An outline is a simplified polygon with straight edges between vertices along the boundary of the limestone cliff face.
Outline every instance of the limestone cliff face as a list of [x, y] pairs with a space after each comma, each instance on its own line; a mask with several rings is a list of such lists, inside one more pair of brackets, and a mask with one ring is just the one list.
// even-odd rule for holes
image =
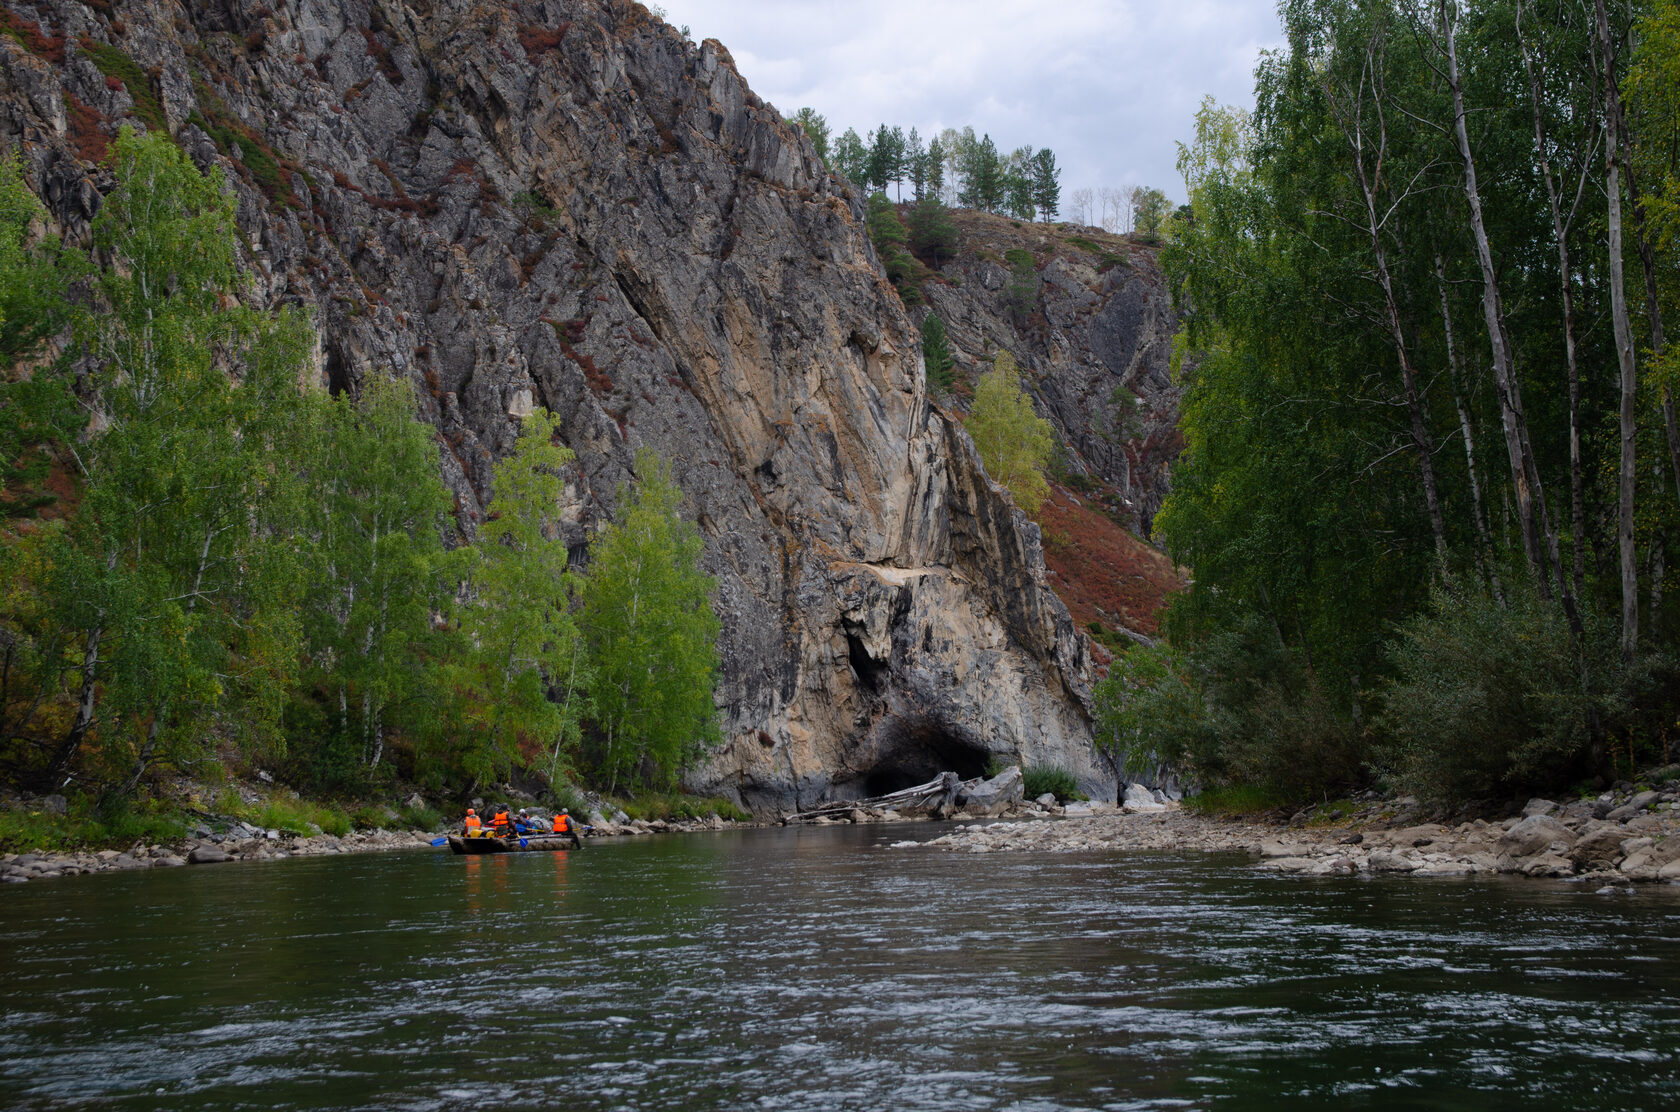
[[972, 776], [990, 755], [1067, 765], [1095, 795], [1114, 787], [1089, 750], [1087, 647], [1046, 585], [1038, 532], [985, 478], [966, 436], [927, 405], [917, 337], [862, 233], [862, 202], [825, 173], [809, 145], [746, 87], [720, 43], [691, 44], [628, 0], [420, 1], [272, 0], [268, 4], [46, 1], [14, 12], [0, 41], [0, 128], [68, 238], [84, 235], [108, 181], [91, 160], [120, 121], [164, 125], [201, 166], [221, 165], [237, 193], [256, 301], [311, 305], [321, 334], [320, 374], [330, 388], [355, 390], [370, 375], [408, 378], [439, 435], [441, 463], [465, 535], [480, 521], [493, 461], [510, 448], [520, 416], [539, 404], [557, 413], [578, 460], [565, 511], [568, 543], [580, 551], [643, 444], [666, 456], [704, 533], [724, 629], [718, 703], [727, 742], [693, 773], [693, 785], [763, 809], [898, 787], [948, 767]]
[[[924, 288], [930, 309], [946, 323], [959, 371], [976, 377], [997, 348], [1009, 349], [1020, 362], [1041, 414], [1053, 422], [1070, 453], [1068, 464], [1116, 490], [1136, 529], [1146, 535], [1169, 489], [1170, 469], [1182, 445], [1177, 429], [1179, 393], [1170, 372], [1171, 343], [1179, 325], [1153, 249], [1091, 228], [1021, 222], [982, 213], [953, 213], [960, 234], [956, 254]], [[1015, 263], [1031, 256], [1024, 282], [1017, 278]]]

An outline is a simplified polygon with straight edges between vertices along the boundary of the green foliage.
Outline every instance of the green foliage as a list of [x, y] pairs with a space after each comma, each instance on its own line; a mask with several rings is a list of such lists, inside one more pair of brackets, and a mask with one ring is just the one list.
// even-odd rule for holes
[[1172, 210], [1171, 202], [1162, 191], [1156, 188], [1140, 186], [1133, 190], [1131, 201], [1133, 209], [1133, 237], [1143, 242], [1153, 244], [1161, 242], [1166, 219]]
[[[1592, 740], [1588, 728], [1593, 693], [1583, 687], [1581, 662], [1562, 609], [1525, 589], [1503, 603], [1482, 592], [1446, 587], [1436, 590], [1426, 611], [1401, 624], [1388, 649], [1395, 676], [1383, 692], [1384, 709], [1377, 726], [1385, 739], [1377, 758], [1397, 787], [1425, 798], [1454, 801], [1561, 788], [1589, 770]], [[1603, 655], [1602, 630], [1590, 646]]]
[[965, 425], [992, 479], [1009, 489], [1019, 506], [1030, 515], [1036, 513], [1049, 489], [1043, 473], [1056, 439], [1050, 423], [1036, 414], [1031, 397], [1022, 389], [1019, 367], [1007, 351], [1000, 351], [991, 370], [982, 375], [975, 387], [973, 403]]
[[826, 163], [829, 157], [829, 126], [825, 118], [810, 107], [803, 107], [785, 121], [790, 125], [801, 130], [811, 141], [819, 158]]
[[435, 680], [422, 666], [422, 649], [432, 636], [432, 618], [454, 586], [455, 561], [444, 552], [441, 538], [452, 500], [438, 477], [438, 455], [431, 430], [416, 420], [412, 389], [403, 381], [369, 378], [360, 397], [315, 398], [305, 411], [311, 420], [301, 454], [311, 461], [312, 481], [302, 532], [309, 537], [307, 589], [300, 601], [306, 657], [305, 686], [318, 693], [330, 711], [289, 732], [295, 779], [339, 790], [353, 790], [381, 763], [388, 730], [406, 716], [414, 720], [415, 702]]
[[169, 134], [167, 119], [150, 78], [133, 59], [118, 47], [100, 43], [84, 36], [79, 43], [81, 51], [92, 60], [101, 73], [122, 83], [134, 103], [133, 113], [145, 123], [150, 132], [164, 136]]
[[831, 168], [842, 177], [857, 185], [865, 185], [868, 169], [868, 151], [858, 133], [853, 128], [847, 128], [834, 142]]
[[104, 775], [124, 776], [131, 787], [154, 759], [197, 753], [212, 731], [252, 746], [272, 740], [298, 653], [294, 595], [298, 565], [289, 539], [299, 498], [297, 474], [273, 461], [289, 459], [299, 400], [296, 384], [310, 345], [308, 323], [293, 313], [261, 314], [228, 301], [237, 288], [232, 200], [218, 178], [205, 178], [164, 135], [135, 136], [126, 129], [111, 149], [117, 184], [93, 224], [93, 242], [110, 264], [93, 279], [94, 300], [75, 315], [75, 339], [94, 360], [90, 404], [108, 426], [79, 448], [83, 500], [73, 520], [50, 537], [38, 586], [67, 655], [61, 666], [74, 674], [79, 709], [48, 762], [47, 779], [63, 777], [84, 741], [96, 741]]
[[350, 832], [353, 826], [350, 815], [343, 809], [334, 805], [307, 801], [288, 795], [277, 794], [250, 805], [241, 804], [227, 808], [227, 813], [253, 826], [275, 830], [289, 836], [311, 836], [318, 832], [342, 837]]
[[1004, 164], [988, 133], [977, 143], [966, 145], [960, 164], [965, 187], [958, 194], [959, 202], [965, 206], [995, 213], [1002, 207], [1007, 197]]
[[590, 764], [611, 792], [619, 783], [643, 782], [661, 788], [673, 782], [684, 763], [720, 735], [712, 697], [719, 622], [709, 603], [715, 581], [700, 569], [703, 542], [695, 525], [679, 518], [681, 494], [662, 459], [646, 448], [636, 456], [637, 485], [618, 491], [616, 519], [590, 542], [590, 562], [580, 584], [580, 618], [594, 675], [591, 690], [597, 736]]
[[909, 242], [912, 249], [936, 269], [954, 255], [958, 240], [958, 232], [946, 206], [935, 196], [930, 193], [919, 200], [910, 213]]
[[1030, 179], [1032, 200], [1038, 211], [1039, 219], [1047, 221], [1053, 219], [1059, 211], [1060, 191], [1060, 172], [1053, 153], [1049, 148], [1042, 148], [1031, 158]]
[[1035, 259], [1031, 252], [1017, 248], [1006, 250], [1004, 257], [1011, 267], [1010, 280], [1005, 289], [1005, 298], [1012, 316], [1018, 326], [1023, 325], [1037, 307], [1039, 294], [1039, 281]]
[[1285, 801], [1309, 798], [1329, 787], [1352, 787], [1365, 778], [1365, 742], [1349, 714], [1339, 711], [1313, 673], [1264, 624], [1250, 621], [1223, 632], [1188, 654], [1164, 648], [1131, 647], [1118, 656], [1094, 692], [1097, 746], [1122, 777], [1164, 765], [1178, 768], [1205, 789], [1249, 786], [1261, 789], [1267, 797]]
[[916, 280], [919, 276], [916, 261], [903, 247], [908, 235], [895, 206], [884, 194], [878, 192], [871, 195], [868, 202], [867, 229], [890, 279], [907, 307], [922, 303], [922, 295]]
[[922, 348], [927, 379], [930, 385], [940, 394], [949, 393], [953, 383], [954, 358], [951, 352], [944, 324], [937, 315], [930, 314], [924, 321], [922, 327]]
[[725, 821], [750, 822], [753, 816], [727, 799], [695, 797], [674, 792], [644, 792], [634, 799], [616, 801], [617, 805], [630, 819], [650, 822], [706, 819], [715, 816]]
[[121, 796], [92, 797], [79, 795], [70, 799], [66, 812], [60, 816], [26, 804], [0, 808], [0, 852], [48, 851], [53, 852], [130, 848], [137, 843], [168, 844], [186, 835], [188, 823], [179, 812], [151, 801], [137, 802]]
[[552, 783], [576, 749], [585, 705], [581, 694], [590, 682], [590, 664], [572, 612], [573, 574], [557, 526], [565, 485], [563, 471], [574, 455], [554, 441], [559, 420], [540, 407], [524, 418], [513, 455], [495, 465], [489, 518], [481, 532], [471, 579], [475, 599], [462, 613], [463, 628], [478, 651], [453, 670], [452, 685], [461, 695], [466, 717], [455, 742], [455, 757], [476, 783], [504, 777], [516, 764], [543, 766]]
[[1045, 794], [1053, 794], [1060, 801], [1078, 800], [1085, 798], [1078, 790], [1076, 778], [1069, 770], [1059, 766], [1043, 764], [1031, 764], [1022, 769], [1025, 799], [1034, 800]]
[[1291, 802], [1269, 787], [1256, 784], [1235, 784], [1212, 787], [1186, 797], [1182, 802], [1184, 809], [1194, 814], [1211, 816], [1226, 815], [1240, 816], [1257, 815], [1286, 805]]

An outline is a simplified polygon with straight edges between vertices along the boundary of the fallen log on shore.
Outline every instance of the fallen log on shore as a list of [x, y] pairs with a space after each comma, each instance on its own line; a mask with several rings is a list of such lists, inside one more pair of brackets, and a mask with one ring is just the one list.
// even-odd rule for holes
[[872, 811], [894, 811], [905, 817], [926, 815], [935, 818], [947, 817], [955, 808], [964, 784], [955, 772], [946, 771], [931, 781], [883, 795], [859, 799], [834, 801], [785, 817], [787, 823], [812, 822], [825, 818], [840, 818], [848, 816], [855, 810]]

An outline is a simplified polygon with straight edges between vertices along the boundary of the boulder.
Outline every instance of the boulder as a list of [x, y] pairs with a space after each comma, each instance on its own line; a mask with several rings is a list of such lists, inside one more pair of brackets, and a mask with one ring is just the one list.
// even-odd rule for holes
[[1627, 840], [1626, 832], [1617, 825], [1603, 825], [1585, 834], [1570, 849], [1569, 857], [1575, 868], [1581, 872], [1613, 868], [1625, 855], [1622, 849], [1623, 842]]
[[1497, 849], [1500, 854], [1514, 858], [1525, 858], [1544, 852], [1555, 843], [1561, 842], [1566, 849], [1576, 841], [1576, 834], [1559, 821], [1548, 816], [1537, 815], [1521, 820], [1508, 830], [1498, 839]]
[[1533, 798], [1524, 807], [1522, 813], [1523, 817], [1529, 817], [1551, 815], [1559, 811], [1559, 806], [1552, 801], [1540, 798]]
[[187, 859], [188, 863], [196, 865], [201, 864], [222, 863], [232, 860], [231, 855], [219, 846], [213, 845], [198, 845], [193, 848]]
[[154, 858], [152, 864], [154, 868], [159, 867], [184, 867], [188, 862], [180, 857], [173, 854], [165, 854]]
[[1626, 821], [1661, 800], [1661, 793], [1654, 791], [1645, 791], [1637, 794], [1626, 804], [1609, 811], [1606, 816], [1611, 821]]
[[1417, 861], [1390, 850], [1373, 850], [1368, 859], [1369, 868], [1375, 872], [1412, 872], [1419, 866]]
[[1157, 811], [1165, 809], [1165, 805], [1157, 801], [1150, 789], [1143, 785], [1134, 783], [1127, 786], [1122, 802], [1123, 809], [1127, 811]]
[[962, 807], [969, 814], [991, 817], [1001, 814], [1011, 806], [1020, 803], [1024, 797], [1024, 780], [1019, 767], [1012, 767], [988, 780], [971, 780], [963, 783]]
[[51, 794], [40, 798], [39, 804], [43, 812], [55, 815], [63, 815], [67, 813], [68, 801], [63, 795]]
[[1438, 824], [1422, 824], [1395, 830], [1388, 836], [1395, 846], [1408, 846], [1419, 847], [1428, 845], [1445, 838], [1447, 832], [1445, 827]]

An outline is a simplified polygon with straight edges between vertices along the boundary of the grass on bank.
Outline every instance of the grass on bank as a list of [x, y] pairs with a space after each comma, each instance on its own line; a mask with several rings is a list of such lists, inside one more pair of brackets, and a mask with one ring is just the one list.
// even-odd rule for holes
[[29, 851], [68, 852], [130, 847], [136, 844], [168, 844], [184, 838], [190, 826], [189, 818], [176, 809], [151, 801], [99, 801], [80, 797], [70, 801], [65, 814], [55, 814], [38, 806], [0, 809], [0, 852], [20, 853]]
[[696, 820], [714, 816], [726, 821], [749, 822], [753, 815], [726, 799], [689, 796], [678, 793], [655, 794], [649, 793], [638, 798], [629, 800], [609, 800], [609, 806], [623, 811], [630, 819], [648, 821]]
[[1082, 800], [1088, 798], [1078, 790], [1076, 778], [1073, 773], [1062, 767], [1045, 764], [1031, 764], [1022, 769], [1024, 797], [1028, 800], [1035, 800], [1047, 793], [1054, 795], [1059, 802]]

